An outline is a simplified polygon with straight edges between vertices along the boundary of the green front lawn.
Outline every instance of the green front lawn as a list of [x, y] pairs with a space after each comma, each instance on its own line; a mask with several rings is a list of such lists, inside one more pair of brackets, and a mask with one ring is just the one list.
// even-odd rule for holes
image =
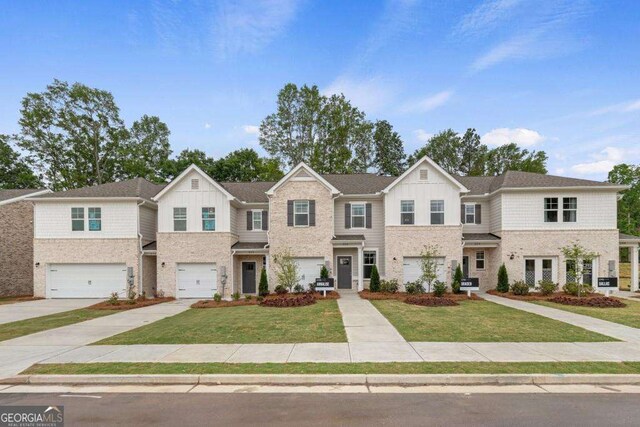
[[8, 340], [22, 336], [77, 323], [115, 313], [114, 311], [96, 310], [83, 308], [75, 310], [13, 322], [10, 323], [0, 324], [0, 341]]
[[623, 308], [607, 308], [587, 307], [571, 306], [545, 301], [535, 301], [534, 303], [579, 314], [589, 316], [608, 321], [617, 323], [636, 328], [640, 328], [640, 302], [626, 300], [622, 300], [627, 306]]
[[152, 374], [319, 374], [579, 374], [640, 374], [640, 363], [636, 362], [521, 362], [515, 363], [493, 362], [408, 362], [406, 363], [290, 363], [282, 364], [268, 363], [256, 364], [246, 363], [242, 364], [222, 363], [114, 363], [60, 364], [37, 364], [22, 372], [23, 375], [41, 375], [54, 374], [65, 375], [82, 374], [86, 375], [109, 374], [137, 375]]
[[424, 307], [393, 300], [370, 301], [393, 325], [407, 341], [452, 342], [574, 342], [615, 341], [615, 339], [565, 323], [486, 301], [459, 301], [460, 306], [446, 307]]
[[258, 305], [202, 309], [190, 309], [179, 314], [103, 340], [94, 344], [202, 344], [225, 343], [290, 343], [313, 342], [346, 342], [346, 336], [336, 300], [328, 300], [304, 307], [281, 308], [263, 307]]

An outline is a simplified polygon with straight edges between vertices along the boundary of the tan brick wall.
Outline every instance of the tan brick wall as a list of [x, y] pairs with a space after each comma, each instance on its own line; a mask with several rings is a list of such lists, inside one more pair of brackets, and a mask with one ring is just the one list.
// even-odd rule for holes
[[233, 292], [233, 265], [231, 251], [231, 246], [239, 240], [235, 234], [222, 232], [208, 233], [199, 232], [191, 233], [157, 233], [157, 287], [159, 291], [163, 291], [165, 296], [176, 296], [176, 283], [177, 275], [176, 264], [181, 263], [216, 263], [217, 271], [217, 287], [220, 292], [223, 288], [223, 279], [222, 270], [226, 268], [227, 276], [223, 298], [229, 298]]
[[[491, 289], [495, 289], [497, 282], [497, 272], [501, 263], [501, 251], [499, 247], [495, 248], [465, 247], [462, 254], [469, 257], [469, 277], [479, 278], [480, 285], [480, 289], [484, 291]], [[485, 251], [485, 270], [480, 270], [476, 269], [476, 251]]]
[[263, 255], [236, 255], [234, 259], [234, 290], [243, 294], [242, 283], [242, 262], [255, 262], [256, 266], [255, 272], [256, 278], [256, 293], [251, 295], [257, 295], [259, 287], [260, 277], [263, 265]]
[[137, 239], [34, 239], [34, 263], [39, 263], [39, 266], [33, 268], [34, 280], [34, 296], [46, 297], [46, 273], [49, 264], [69, 264], [80, 263], [84, 264], [97, 263], [125, 263], [127, 267], [133, 267], [135, 282], [134, 286], [138, 289], [139, 281], [139, 270], [138, 265], [139, 243]]
[[33, 295], [33, 283], [33, 203], [26, 201], [21, 201], [0, 206], [0, 296]]
[[462, 262], [462, 226], [386, 226], [385, 259], [386, 270], [385, 279], [397, 279], [400, 284], [404, 283], [403, 276], [403, 257], [418, 257], [426, 245], [436, 245], [439, 249], [439, 256], [445, 256], [446, 280], [449, 285], [452, 277], [451, 261]]

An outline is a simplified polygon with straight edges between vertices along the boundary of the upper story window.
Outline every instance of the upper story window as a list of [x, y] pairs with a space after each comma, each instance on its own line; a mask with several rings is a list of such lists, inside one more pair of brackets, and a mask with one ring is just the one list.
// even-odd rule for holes
[[195, 178], [193, 179], [191, 179], [191, 189], [194, 190], [198, 190], [199, 188], [199, 179]]
[[430, 207], [431, 205], [431, 225], [440, 225], [444, 224], [444, 200], [431, 200]]
[[544, 198], [544, 222], [558, 222], [558, 197], [554, 198]]
[[483, 251], [477, 251], [476, 254], [476, 269], [479, 270], [484, 270], [485, 268], [485, 252]]
[[262, 230], [262, 216], [263, 214], [261, 210], [259, 211], [254, 211], [256, 210], [252, 211], [252, 230]]
[[72, 207], [71, 210], [72, 227], [72, 231], [84, 231], [84, 208], [78, 208]]
[[[215, 231], [216, 226], [215, 219], [215, 208], [211, 207], [202, 207], [202, 231]], [[185, 213], [185, 223], [186, 221], [186, 211]], [[186, 231], [186, 222], [184, 231]], [[175, 215], [174, 218], [175, 221]]]
[[183, 207], [174, 207], [173, 209], [174, 231], [187, 231], [187, 208]]
[[363, 253], [363, 277], [370, 280], [371, 276], [372, 267], [376, 264], [377, 252], [374, 250], [364, 250]]
[[419, 179], [422, 181], [427, 181], [428, 179], [428, 169], [420, 169], [419, 174]]
[[414, 206], [414, 200], [401, 200], [401, 225], [413, 225], [415, 221], [414, 220], [415, 215]]
[[474, 224], [475, 222], [476, 211], [475, 204], [466, 204], [464, 205], [465, 223], [468, 224]]
[[366, 223], [365, 216], [365, 203], [351, 203], [351, 228], [365, 228]]
[[563, 200], [563, 222], [577, 222], [577, 197], [564, 197]]
[[89, 228], [88, 226], [89, 231], [101, 231], [101, 208], [97, 207], [89, 207], [88, 210], [88, 216]]
[[293, 202], [294, 208], [294, 226], [309, 226], [309, 200], [296, 200]]

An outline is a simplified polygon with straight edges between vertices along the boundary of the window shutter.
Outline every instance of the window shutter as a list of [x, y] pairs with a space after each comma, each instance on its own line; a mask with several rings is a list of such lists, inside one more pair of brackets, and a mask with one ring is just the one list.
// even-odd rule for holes
[[253, 226], [252, 215], [252, 211], [247, 211], [246, 220], [246, 222], [247, 230], [251, 230], [253, 229], [252, 224]]
[[264, 210], [262, 212], [262, 230], [268, 230], [268, 211]]
[[316, 213], [315, 206], [315, 200], [309, 200], [309, 226], [314, 226], [316, 225], [315, 218], [316, 220], [315, 211]]
[[476, 204], [475, 207], [475, 224], [481, 224], [481, 206], [480, 204]]
[[366, 217], [365, 215], [366, 228], [370, 229], [371, 227], [372, 229], [372, 204], [370, 203], [366, 203], [365, 208], [366, 206], [365, 213]]
[[351, 227], [351, 205], [350, 203], [346, 203], [345, 206], [345, 229], [350, 229]]
[[294, 225], [293, 208], [293, 200], [288, 200], [287, 203], [287, 224], [288, 226], [292, 226]]
[[461, 204], [461, 223], [464, 224], [465, 224], [465, 205], [463, 204]]

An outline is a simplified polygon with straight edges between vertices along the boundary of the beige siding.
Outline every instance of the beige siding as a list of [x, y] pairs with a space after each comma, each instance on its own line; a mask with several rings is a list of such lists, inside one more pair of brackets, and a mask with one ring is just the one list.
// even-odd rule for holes
[[142, 205], [140, 208], [140, 232], [142, 236], [143, 244], [154, 241], [156, 240], [157, 226], [157, 210], [153, 208]]
[[230, 206], [230, 228], [232, 233], [237, 235], [238, 233], [239, 235], [239, 224], [237, 219], [238, 211], [240, 210], [233, 206]]
[[497, 195], [490, 199], [489, 208], [490, 216], [489, 220], [490, 230], [488, 230], [492, 233], [499, 234], [502, 227], [502, 195]]
[[[267, 231], [259, 230], [247, 230], [247, 221], [246, 216], [248, 211], [251, 211], [251, 209], [238, 209], [237, 211], [236, 218], [239, 241], [244, 242], [267, 242], [268, 240]], [[266, 208], [262, 209], [255, 209], [261, 211], [267, 209]]]
[[489, 203], [485, 199], [481, 200], [472, 198], [466, 198], [461, 202], [464, 204], [474, 204], [472, 205], [481, 204], [481, 224], [463, 224], [463, 233], [488, 233], [490, 229], [489, 225], [491, 216], [490, 212]]

